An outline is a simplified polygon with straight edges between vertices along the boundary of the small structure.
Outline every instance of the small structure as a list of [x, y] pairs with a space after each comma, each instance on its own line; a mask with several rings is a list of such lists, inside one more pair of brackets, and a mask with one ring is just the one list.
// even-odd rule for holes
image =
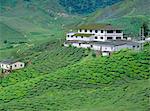
[[17, 61], [7, 60], [3, 61], [1, 61], [0, 64], [0, 68], [2, 69], [2, 73], [8, 73], [13, 71], [14, 70], [20, 69], [25, 67], [25, 63]]

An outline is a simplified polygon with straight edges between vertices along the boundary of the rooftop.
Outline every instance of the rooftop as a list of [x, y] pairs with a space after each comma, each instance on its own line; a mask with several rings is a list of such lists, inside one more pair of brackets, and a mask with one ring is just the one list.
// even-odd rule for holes
[[123, 30], [121, 28], [112, 26], [111, 24], [89, 24], [85, 25], [82, 25], [78, 27], [78, 29], [82, 29], [95, 30]]
[[137, 43], [132, 41], [122, 40], [108, 40], [110, 41], [100, 42], [96, 42], [93, 44], [97, 45], [101, 45], [114, 46], [127, 45], [135, 45], [136, 46], [140, 44]]
[[6, 60], [0, 61], [0, 64], [8, 64], [8, 65], [18, 62], [17, 60], [13, 60], [10, 59]]
[[134, 46], [132, 45], [136, 46], [140, 44], [132, 41], [122, 40], [111, 40], [109, 41], [104, 41], [106, 42], [100, 41], [99, 42], [95, 41], [96, 42], [92, 41], [87, 42], [83, 41], [82, 42], [80, 41], [68, 41], [65, 43], [76, 43], [89, 44], [100, 46], [115, 46], [126, 45], [130, 45]]
[[95, 34], [89, 34], [81, 33], [77, 33], [72, 36], [81, 36], [86, 37], [90, 37]]

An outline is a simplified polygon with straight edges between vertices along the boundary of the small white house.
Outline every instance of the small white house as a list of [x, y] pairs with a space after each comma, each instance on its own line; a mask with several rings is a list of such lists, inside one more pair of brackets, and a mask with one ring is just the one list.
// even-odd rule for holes
[[10, 72], [14, 70], [20, 69], [25, 67], [25, 63], [17, 61], [7, 60], [3, 61], [1, 61], [0, 64], [0, 68], [1, 68], [3, 72]]

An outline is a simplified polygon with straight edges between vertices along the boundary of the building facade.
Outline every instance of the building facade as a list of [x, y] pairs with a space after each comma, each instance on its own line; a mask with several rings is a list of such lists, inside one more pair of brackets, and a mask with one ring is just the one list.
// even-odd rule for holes
[[0, 62], [0, 68], [1, 68], [3, 72], [10, 72], [14, 70], [20, 69], [25, 67], [25, 63], [17, 61], [7, 60]]
[[66, 40], [73, 40], [88, 41], [100, 41], [115, 40], [121, 40], [125, 39], [123, 37], [123, 30], [120, 28], [113, 27], [112, 25], [108, 24], [94, 24], [92, 25], [83, 25], [78, 28], [77, 32], [67, 33], [66, 38]]
[[108, 24], [95, 24], [91, 25], [83, 25], [78, 28], [77, 32], [73, 32], [69, 33], [66, 34], [66, 43], [65, 41], [64, 46], [68, 47], [69, 46], [73, 46], [79, 48], [89, 48], [96, 51], [100, 51], [101, 52], [103, 56], [107, 56], [111, 54], [112, 52], [119, 51], [126, 48], [128, 49], [139, 50], [140, 48], [140, 44], [128, 39], [128, 37], [124, 37], [123, 30], [120, 28], [113, 27], [112, 25]]

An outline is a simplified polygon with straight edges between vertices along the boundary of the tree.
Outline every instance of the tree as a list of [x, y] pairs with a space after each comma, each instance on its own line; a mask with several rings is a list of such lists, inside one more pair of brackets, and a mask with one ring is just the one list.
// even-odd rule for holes
[[4, 44], [8, 43], [8, 41], [6, 40], [4, 40]]
[[146, 22], [144, 22], [142, 26], [142, 27], [144, 30], [144, 36], [147, 37], [149, 32], [149, 30], [148, 23]]

